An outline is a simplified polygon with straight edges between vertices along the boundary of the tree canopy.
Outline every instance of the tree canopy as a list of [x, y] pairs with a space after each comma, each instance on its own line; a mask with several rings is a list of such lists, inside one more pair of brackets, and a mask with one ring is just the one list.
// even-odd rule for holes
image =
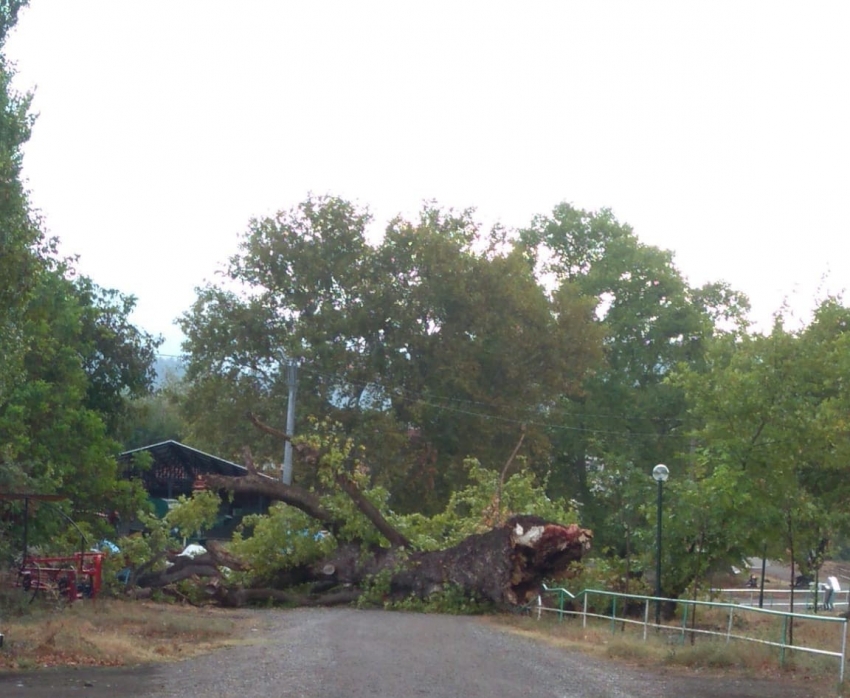
[[[97, 527], [102, 512], [117, 510], [133, 515], [139, 503], [139, 494], [130, 483], [117, 478], [115, 455], [120, 449], [119, 439], [128, 427], [131, 399], [148, 393], [152, 383], [152, 362], [160, 340], [135, 327], [128, 319], [135, 305], [134, 297], [100, 287], [92, 280], [75, 273], [74, 260], [58, 258], [55, 242], [43, 233], [43, 220], [31, 207], [21, 176], [23, 149], [34, 121], [30, 111], [30, 96], [16, 93], [11, 86], [13, 70], [0, 53], [0, 255], [0, 491], [60, 494], [68, 497], [62, 505], [81, 522]], [[6, 502], [0, 505], [0, 555], [7, 551], [20, 526], [19, 504]], [[15, 24], [22, 2], [8, 1], [0, 4], [0, 48]], [[59, 530], [65, 526], [58, 517], [42, 516], [33, 521], [35, 534]]]
[[390, 488], [397, 506], [408, 509], [444, 503], [461, 478], [463, 460], [473, 453], [493, 468], [503, 461], [526, 424], [529, 454], [548, 449], [544, 428], [546, 411], [566, 394], [580, 394], [583, 379], [601, 362], [603, 329], [594, 320], [594, 301], [566, 283], [551, 294], [540, 284], [523, 252], [494, 231], [483, 234], [470, 211], [454, 212], [427, 205], [414, 222], [399, 218], [390, 222], [381, 241], [371, 246], [367, 240], [368, 213], [338, 198], [313, 198], [272, 218], [252, 221], [226, 271], [230, 284], [201, 288], [195, 306], [181, 320], [187, 338], [189, 391], [186, 401], [194, 436], [231, 455], [248, 443], [263, 460], [279, 460], [279, 445], [261, 442], [249, 427], [222, 429], [238, 423], [249, 409], [278, 424], [285, 405], [286, 387], [281, 365], [288, 358], [297, 358], [304, 365], [298, 396], [302, 414], [324, 415], [341, 422], [368, 449], [373, 480]]

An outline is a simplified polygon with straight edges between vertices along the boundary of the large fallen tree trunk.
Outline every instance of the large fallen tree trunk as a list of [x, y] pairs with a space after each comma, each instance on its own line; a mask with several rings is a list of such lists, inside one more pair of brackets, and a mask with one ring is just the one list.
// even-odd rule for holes
[[500, 605], [525, 605], [536, 597], [545, 578], [565, 570], [570, 563], [579, 560], [590, 543], [589, 533], [574, 525], [564, 527], [533, 516], [516, 516], [505, 525], [482, 534], [470, 536], [457, 545], [441, 551], [408, 553], [396, 548], [378, 548], [367, 555], [356, 545], [344, 545], [330, 558], [312, 566], [302, 580], [314, 581], [317, 589], [328, 589], [328, 593], [298, 594], [276, 589], [232, 589], [220, 582], [213, 585], [211, 593], [222, 605], [237, 606], [254, 601], [274, 600], [302, 605], [336, 605], [353, 601], [376, 575], [389, 571], [389, 584], [384, 600], [396, 601], [414, 597], [423, 600], [450, 587], [461, 589], [465, 594]]
[[515, 516], [506, 523], [485, 533], [472, 535], [452, 547], [443, 550], [424, 552], [411, 552], [394, 548], [382, 548], [365, 557], [356, 545], [342, 546], [332, 558], [314, 567], [317, 580], [323, 574], [344, 585], [359, 586], [381, 572], [390, 571], [388, 596], [391, 601], [414, 597], [423, 599], [452, 585], [477, 598], [499, 604], [522, 605], [536, 597], [545, 579], [565, 571], [572, 562], [579, 561], [590, 544], [591, 534], [575, 525], [564, 526], [533, 516]]
[[[354, 595], [382, 573], [389, 573], [388, 601], [413, 597], [425, 600], [432, 594], [453, 586], [472, 596], [498, 604], [523, 605], [533, 600], [539, 592], [545, 579], [561, 574], [589, 548], [592, 535], [574, 524], [565, 526], [536, 517], [520, 515], [485, 533], [472, 535], [456, 545], [443, 550], [423, 552], [397, 546], [374, 548], [365, 552], [357, 543], [342, 544], [330, 557], [310, 566], [291, 571], [289, 575], [293, 583], [313, 583], [316, 590], [332, 589], [326, 603], [338, 603], [339, 587], [351, 591]], [[218, 597], [229, 606], [260, 599], [296, 601], [305, 605], [323, 603], [321, 595], [295, 598], [290, 595], [277, 595], [267, 590], [239, 590], [231, 594], [218, 592]], [[277, 485], [265, 482], [262, 490], [268, 497]], [[230, 478], [214, 479], [216, 486], [228, 487]], [[239, 485], [243, 492], [247, 483], [242, 481]]]
[[[237, 606], [254, 601], [276, 600], [304, 605], [331, 605], [353, 601], [379, 577], [385, 581], [381, 590], [387, 600], [400, 600], [412, 597], [423, 599], [453, 586], [469, 596], [501, 605], [523, 605], [535, 599], [545, 579], [565, 572], [571, 563], [579, 561], [590, 545], [592, 533], [573, 524], [566, 526], [530, 515], [517, 515], [483, 533], [472, 535], [452, 547], [436, 551], [417, 551], [362, 494], [354, 481], [344, 470], [334, 477], [336, 485], [352, 499], [360, 511], [386, 539], [387, 547], [370, 546], [357, 541], [343, 543], [326, 559], [288, 571], [275, 581], [274, 588], [248, 589], [231, 587], [216, 569], [220, 550], [190, 562], [181, 561], [158, 575], [150, 574], [139, 580], [141, 586], [162, 586], [189, 576], [213, 578], [208, 586], [209, 594], [222, 605]], [[344, 525], [324, 508], [316, 495], [295, 485], [289, 485], [256, 472], [250, 453], [246, 452], [247, 475], [240, 477], [208, 475], [205, 484], [214, 489], [255, 494], [296, 507], [309, 515], [335, 535]], [[292, 445], [306, 462], [317, 463], [320, 455], [302, 444]], [[295, 594], [280, 587], [312, 585], [312, 594]], [[282, 438], [289, 437], [250, 416], [257, 426]], [[504, 469], [511, 464], [516, 448]]]

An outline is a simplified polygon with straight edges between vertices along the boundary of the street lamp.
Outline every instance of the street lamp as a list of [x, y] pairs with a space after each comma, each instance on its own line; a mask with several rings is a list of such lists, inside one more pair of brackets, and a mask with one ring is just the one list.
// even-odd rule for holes
[[652, 469], [652, 477], [658, 483], [657, 494], [657, 529], [656, 552], [656, 588], [655, 592], [656, 600], [656, 626], [660, 626], [661, 588], [661, 564], [662, 544], [661, 540], [662, 528], [662, 499], [663, 483], [669, 478], [669, 470], [666, 465], [658, 464]]

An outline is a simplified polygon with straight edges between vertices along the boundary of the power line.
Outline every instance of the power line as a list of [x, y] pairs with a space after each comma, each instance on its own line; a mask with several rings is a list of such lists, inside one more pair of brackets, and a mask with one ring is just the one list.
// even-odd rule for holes
[[[483, 413], [451, 406], [430, 401], [417, 396], [408, 396], [404, 394], [413, 392], [402, 388], [389, 388], [377, 381], [368, 382], [349, 380], [339, 374], [334, 374], [320, 371], [306, 367], [302, 367], [303, 372], [344, 381], [349, 384], [362, 387], [377, 386], [386, 392], [394, 394], [401, 399], [409, 403], [418, 404], [449, 412], [514, 424], [528, 424], [549, 429], [587, 433], [638, 437], [643, 436], [658, 438], [675, 438], [684, 439], [689, 437], [682, 434], [666, 434], [654, 432], [639, 432], [623, 430], [610, 430], [585, 427], [576, 427], [533, 419], [522, 419]], [[458, 402], [497, 409], [497, 407], [489, 403], [451, 398], [445, 398], [446, 402]], [[559, 412], [571, 416], [589, 416], [588, 413], [581, 413]], [[680, 421], [666, 418], [663, 421]], [[435, 396], [435, 400], [441, 400], [440, 396]], [[552, 409], [555, 414], [559, 413], [557, 409]], [[626, 417], [616, 416], [616, 418], [628, 419]], [[603, 415], [609, 418], [613, 415]]]

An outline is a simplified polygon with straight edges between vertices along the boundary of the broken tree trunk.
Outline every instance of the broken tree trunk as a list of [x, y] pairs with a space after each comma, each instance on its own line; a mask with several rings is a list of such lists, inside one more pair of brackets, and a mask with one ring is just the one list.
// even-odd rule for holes
[[443, 550], [424, 552], [409, 552], [390, 548], [374, 550], [367, 556], [356, 546], [343, 546], [330, 558], [314, 566], [314, 577], [319, 580], [323, 575], [342, 585], [360, 587], [376, 574], [390, 570], [389, 600], [400, 600], [411, 597], [426, 599], [432, 594], [453, 586], [482, 600], [513, 606], [529, 603], [537, 596], [545, 579], [563, 573], [572, 562], [578, 562], [590, 545], [592, 534], [576, 525], [563, 526], [534, 516], [515, 516], [506, 523], [485, 533], [471, 535], [456, 545]]
[[[453, 586], [469, 596], [501, 605], [525, 605], [535, 598], [546, 579], [564, 572], [572, 562], [579, 561], [590, 546], [592, 534], [574, 524], [566, 526], [529, 515], [515, 516], [484, 533], [472, 535], [452, 547], [437, 551], [415, 551], [409, 542], [360, 491], [352, 477], [343, 468], [334, 475], [335, 484], [350, 497], [360, 511], [385, 538], [389, 547], [366, 547], [357, 541], [343, 543], [327, 559], [291, 570], [278, 581], [283, 587], [287, 578], [295, 585], [312, 584], [313, 594], [296, 595], [279, 588], [253, 589], [229, 588], [225, 579], [205, 568], [206, 559], [198, 559], [192, 564], [169, 569], [159, 577], [146, 580], [150, 586], [193, 575], [213, 577], [207, 592], [222, 605], [235, 606], [257, 600], [276, 600], [308, 605], [331, 605], [355, 600], [381, 573], [389, 578], [387, 600], [400, 600], [412, 597], [423, 599]], [[318, 521], [333, 534], [337, 534], [345, 524], [324, 508], [316, 495], [295, 485], [289, 485], [256, 472], [250, 453], [245, 454], [248, 474], [242, 477], [207, 475], [205, 481], [210, 488], [255, 494], [296, 507]], [[297, 454], [310, 464], [319, 464], [322, 455], [305, 444], [292, 444]], [[264, 431], [289, 441], [288, 436], [249, 415], [249, 420]], [[522, 437], [502, 472], [502, 480], [522, 441]]]
[[486, 600], [513, 605], [524, 605], [532, 601], [540, 591], [545, 579], [564, 572], [571, 563], [579, 561], [590, 546], [591, 534], [575, 525], [564, 526], [532, 516], [515, 516], [504, 525], [482, 534], [470, 536], [454, 547], [431, 553], [421, 553], [412, 558], [413, 565], [393, 576], [392, 583], [394, 593], [427, 597], [437, 585], [453, 584]]
[[533, 602], [539, 592], [545, 579], [565, 571], [570, 563], [580, 560], [590, 544], [591, 534], [575, 525], [563, 526], [532, 516], [515, 516], [504, 525], [487, 532], [470, 536], [455, 546], [443, 550], [427, 552], [410, 552], [397, 548], [377, 548], [366, 553], [356, 544], [344, 544], [329, 558], [300, 570], [299, 583], [312, 582], [315, 593], [297, 594], [281, 589], [253, 589], [231, 588], [220, 578], [208, 587], [210, 596], [225, 606], [240, 606], [247, 603], [270, 600], [308, 606], [316, 605], [331, 606], [355, 601], [374, 577], [384, 572], [389, 574], [389, 586], [384, 601], [398, 601], [414, 597], [422, 600], [452, 587], [462, 590], [465, 594], [497, 605], [520, 606]]

